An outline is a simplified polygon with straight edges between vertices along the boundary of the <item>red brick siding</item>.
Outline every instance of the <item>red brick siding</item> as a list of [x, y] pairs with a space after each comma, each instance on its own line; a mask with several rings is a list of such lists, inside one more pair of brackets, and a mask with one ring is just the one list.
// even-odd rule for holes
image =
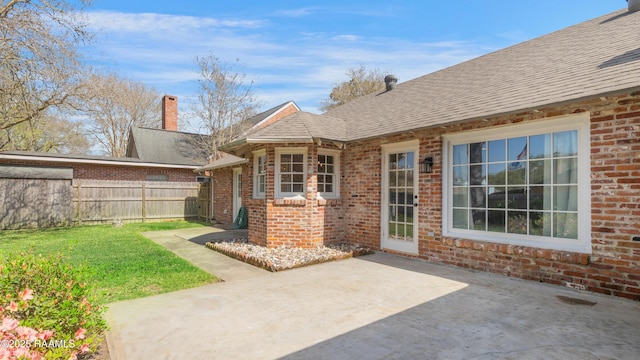
[[233, 172], [231, 167], [214, 170], [211, 175], [212, 176], [213, 192], [213, 216], [216, 221], [225, 224], [231, 224], [233, 221], [233, 193], [232, 189], [233, 179]]
[[160, 168], [129, 166], [108, 165], [86, 164], [40, 161], [14, 160], [2, 159], [2, 164], [9, 164], [35, 166], [44, 166], [73, 168], [73, 175], [74, 179], [109, 180], [134, 181], [146, 181], [146, 175], [166, 175], [169, 182], [195, 182], [196, 176], [192, 169], [182, 169]]
[[[520, 278], [584, 289], [595, 292], [640, 300], [640, 206], [640, 108], [640, 93], [615, 96], [529, 112], [421, 131], [410, 134], [348, 144], [347, 148], [343, 197], [346, 207], [346, 234], [350, 242], [380, 248], [380, 164], [381, 144], [399, 142], [418, 138], [420, 142], [420, 159], [433, 155], [435, 162], [432, 174], [420, 174], [419, 239], [419, 257], [430, 261], [497, 273]], [[446, 238], [442, 236], [441, 135], [576, 113], [587, 111], [591, 113], [592, 226], [592, 255], [462, 239]]]

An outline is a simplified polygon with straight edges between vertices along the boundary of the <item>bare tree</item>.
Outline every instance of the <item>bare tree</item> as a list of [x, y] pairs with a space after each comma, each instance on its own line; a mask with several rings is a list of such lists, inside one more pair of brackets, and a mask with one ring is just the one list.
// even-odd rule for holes
[[252, 90], [253, 81], [246, 82], [246, 75], [234, 71], [234, 65], [238, 65], [239, 60], [232, 64], [224, 62], [212, 55], [202, 57], [196, 57], [195, 62], [199, 71], [198, 90], [195, 100], [192, 104], [191, 108], [195, 116], [200, 122], [200, 132], [211, 136], [202, 136], [204, 149], [215, 159], [219, 157], [218, 147], [239, 135], [244, 131], [243, 121], [256, 114], [259, 105], [254, 97]]
[[154, 88], [149, 88], [140, 82], [124, 79], [114, 74], [95, 74], [88, 81], [91, 87], [88, 91], [86, 100], [84, 101], [83, 108], [90, 120], [88, 126], [91, 137], [103, 148], [105, 153], [111, 156], [118, 157], [126, 156], [129, 129], [133, 127], [149, 127], [156, 128], [160, 126], [160, 95]]
[[90, 36], [85, 30], [85, 24], [80, 17], [80, 13], [74, 4], [88, 5], [90, 0], [69, 1], [61, 0], [0, 0], [0, 149], [13, 147], [8, 129], [25, 123], [24, 130], [41, 128], [42, 122], [46, 122], [51, 111], [66, 106], [73, 106], [74, 101], [84, 90], [83, 77], [84, 67], [77, 52], [79, 46], [90, 40]]
[[2, 140], [5, 145], [2, 150], [23, 150], [32, 151], [85, 154], [89, 152], [91, 147], [89, 142], [85, 135], [81, 126], [77, 123], [63, 118], [61, 113], [53, 115], [47, 115], [40, 117], [40, 121], [35, 121], [25, 122], [4, 130], [2, 134]]
[[367, 70], [363, 64], [356, 68], [349, 68], [346, 74], [349, 78], [349, 80], [336, 84], [333, 88], [328, 99], [323, 100], [320, 105], [320, 110], [324, 112], [330, 109], [344, 104], [358, 97], [374, 93], [385, 91], [384, 75], [379, 69]]

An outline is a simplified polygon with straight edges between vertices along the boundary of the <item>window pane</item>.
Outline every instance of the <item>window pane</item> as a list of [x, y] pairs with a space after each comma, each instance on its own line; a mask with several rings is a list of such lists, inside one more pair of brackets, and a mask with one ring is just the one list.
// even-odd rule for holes
[[486, 188], [484, 187], [473, 187], [471, 188], [470, 189], [470, 199], [471, 207], [478, 208], [485, 208], [486, 206]]
[[304, 180], [304, 175], [300, 174], [296, 174], [292, 175], [292, 181], [295, 183], [302, 183]]
[[302, 173], [303, 171], [303, 164], [293, 164], [292, 171], [298, 173]]
[[483, 142], [479, 143], [475, 143], [469, 144], [469, 162], [472, 164], [482, 163], [486, 162], [486, 143]]
[[456, 207], [468, 207], [468, 189], [464, 187], [456, 187], [454, 188], [453, 189], [453, 206]]
[[547, 186], [546, 187], [540, 186], [531, 186], [529, 193], [529, 209], [534, 210], [551, 210], [551, 187]]
[[500, 232], [505, 233], [505, 211], [495, 210], [488, 210], [488, 219], [487, 230], [494, 232]]
[[468, 210], [464, 209], [453, 209], [453, 227], [459, 229], [468, 229]]
[[554, 230], [553, 234], [555, 237], [573, 239], [578, 239], [578, 219], [576, 213], [554, 213]]
[[554, 210], [565, 211], [577, 211], [577, 204], [578, 200], [577, 195], [578, 193], [576, 184], [573, 186], [555, 186], [553, 195], [554, 197]]
[[319, 185], [325, 183], [325, 175], [323, 175], [319, 174], [318, 176], [317, 174], [317, 181]]
[[578, 151], [577, 136], [577, 131], [569, 131], [557, 133], [554, 133], [554, 157], [577, 156]]
[[551, 236], [551, 214], [546, 212], [545, 213], [539, 212], [531, 212], [530, 215], [529, 231], [530, 235], [545, 236]]
[[471, 210], [472, 220], [472, 227], [470, 227], [474, 230], [477, 230], [486, 231], [486, 211], [482, 210]]
[[389, 205], [389, 220], [394, 222], [397, 221], [397, 208], [395, 205], [391, 205], [390, 207]]
[[531, 136], [529, 139], [529, 143], [530, 147], [529, 152], [529, 159], [550, 158], [551, 156], [551, 134], [544, 134], [542, 135]]
[[389, 203], [392, 204], [397, 204], [397, 200], [398, 198], [397, 194], [397, 190], [390, 190], [389, 195]]
[[407, 162], [406, 161], [406, 153], [401, 153], [396, 155], [398, 160], [397, 162], [398, 166], [398, 169], [405, 169], [406, 167]]
[[468, 167], [466, 166], [454, 166], [453, 169], [453, 185], [455, 186], [468, 185]]
[[538, 160], [536, 161], [529, 161], [529, 184], [551, 184], [551, 160]]
[[506, 187], [496, 187], [494, 188], [489, 188], [488, 202], [489, 208], [505, 208], [506, 204]]
[[505, 140], [497, 140], [488, 142], [488, 151], [489, 149], [488, 160], [490, 162], [498, 162], [506, 160], [505, 152], [506, 144]]
[[280, 171], [283, 172], [291, 172], [291, 164], [281, 164], [280, 167]]
[[413, 169], [414, 167], [414, 153], [412, 152], [407, 152], [406, 155], [405, 168], [408, 169]]
[[293, 184], [293, 192], [300, 193], [304, 192], [304, 185], [302, 184]]
[[508, 221], [507, 232], [514, 234], [527, 234], [527, 227], [528, 223], [527, 218], [527, 213], [518, 211], [508, 211]]
[[288, 184], [282, 183], [280, 188], [281, 188], [280, 192], [292, 192], [292, 188], [291, 184]]
[[492, 164], [488, 165], [488, 185], [506, 185], [506, 172], [505, 163], [499, 163], [497, 164]]
[[453, 163], [454, 165], [458, 165], [467, 164], [468, 162], [468, 153], [467, 146], [468, 145], [465, 144], [461, 145], [457, 145], [453, 146]]
[[304, 158], [303, 154], [293, 154], [292, 157], [292, 161], [296, 163], [302, 163]]
[[470, 185], [481, 185], [486, 184], [486, 165], [471, 165], [470, 168]]
[[413, 202], [413, 192], [411, 191], [407, 191], [406, 193], [405, 191], [406, 201], [405, 199], [405, 204], [410, 205], [412, 210]]
[[326, 168], [326, 173], [334, 173], [334, 166], [332, 165], [327, 165]]
[[554, 184], [573, 184], [577, 183], [578, 163], [576, 158], [568, 158], [564, 159], [553, 159], [554, 167], [555, 179]]
[[292, 181], [292, 175], [290, 174], [281, 174], [280, 179], [282, 184], [283, 183], [291, 183]]
[[398, 215], [398, 222], [404, 222], [405, 220], [405, 207], [403, 206], [399, 206], [397, 207]]
[[327, 154], [326, 159], [326, 163], [330, 165], [334, 164], [334, 156], [328, 156]]
[[405, 225], [405, 239], [411, 241], [413, 238], [413, 224], [409, 224]]
[[333, 192], [333, 188], [332, 184], [326, 184], [324, 187], [323, 193], [324, 192]]
[[527, 163], [523, 161], [521, 162], [512, 162], [508, 163], [508, 184], [526, 184], [526, 171]]
[[524, 187], [508, 187], [508, 198], [507, 207], [510, 209], [527, 209], [527, 195]]
[[513, 138], [508, 140], [508, 161], [518, 161], [527, 159], [527, 137], [520, 137], [518, 138]]

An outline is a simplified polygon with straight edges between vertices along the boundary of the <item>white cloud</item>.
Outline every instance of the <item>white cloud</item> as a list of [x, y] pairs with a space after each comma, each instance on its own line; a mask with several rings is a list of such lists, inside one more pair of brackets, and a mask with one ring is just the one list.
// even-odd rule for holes
[[[255, 79], [256, 96], [265, 102], [265, 109], [292, 99], [305, 110], [316, 111], [320, 101], [326, 97], [335, 83], [346, 80], [345, 72], [350, 68], [364, 65], [368, 68], [377, 68], [395, 73], [402, 82], [482, 54], [489, 51], [473, 43], [456, 41], [424, 42], [382, 37], [370, 38], [348, 34], [337, 35], [322, 32], [277, 34], [277, 22], [263, 19], [234, 20], [146, 13], [142, 14], [131, 14], [112, 12], [94, 12], [87, 14], [94, 27], [103, 30], [93, 51], [106, 53], [113, 61], [101, 61], [108, 64], [115, 62], [123, 75], [148, 84], [158, 90], [173, 94], [191, 94], [195, 91], [196, 69], [193, 61], [196, 56], [202, 56], [210, 53], [224, 61], [231, 62], [238, 58], [244, 66], [236, 70], [246, 73], [248, 78]], [[310, 8], [296, 10], [299, 16], [312, 11]], [[189, 95], [183, 95], [181, 108], [188, 103]]]

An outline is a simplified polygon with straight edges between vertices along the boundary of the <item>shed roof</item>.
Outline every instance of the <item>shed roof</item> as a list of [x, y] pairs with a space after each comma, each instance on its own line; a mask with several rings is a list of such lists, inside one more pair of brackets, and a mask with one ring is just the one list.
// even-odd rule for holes
[[208, 154], [204, 145], [204, 140], [208, 135], [197, 134], [159, 129], [145, 128], [132, 128], [130, 134], [130, 141], [127, 156], [134, 156], [134, 153], [140, 161], [151, 163], [191, 165], [196, 166], [207, 162]]

